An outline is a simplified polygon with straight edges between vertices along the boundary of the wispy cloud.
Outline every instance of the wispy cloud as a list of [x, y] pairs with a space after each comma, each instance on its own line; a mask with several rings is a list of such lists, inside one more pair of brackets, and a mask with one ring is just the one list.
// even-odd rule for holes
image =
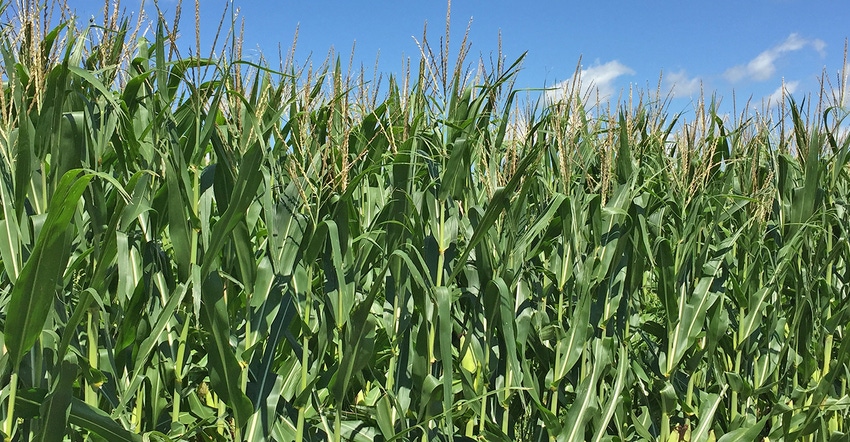
[[798, 51], [809, 46], [823, 56], [826, 44], [822, 40], [816, 39], [807, 39], [802, 37], [796, 33], [792, 33], [787, 37], [785, 41], [762, 52], [746, 64], [738, 65], [728, 69], [724, 74], [724, 77], [731, 82], [736, 82], [747, 78], [759, 81], [764, 81], [770, 79], [776, 71], [776, 61], [786, 53]]
[[556, 102], [564, 98], [565, 95], [573, 91], [578, 90], [582, 97], [591, 95], [595, 98], [597, 91], [601, 100], [608, 100], [615, 91], [615, 80], [624, 75], [634, 75], [635, 71], [616, 60], [602, 64], [596, 63], [592, 66], [580, 70], [578, 78], [574, 75], [569, 79], [557, 84], [550, 90], [546, 92], [545, 97], [546, 101], [550, 103]]
[[681, 97], [688, 97], [699, 93], [702, 83], [702, 79], [698, 77], [689, 77], [684, 69], [679, 71], [662, 75], [662, 87], [671, 94], [672, 98]]
[[784, 101], [786, 97], [794, 93], [798, 88], [801, 82], [797, 81], [790, 81], [777, 88], [774, 92], [767, 97], [768, 102], [772, 105], [780, 104]]

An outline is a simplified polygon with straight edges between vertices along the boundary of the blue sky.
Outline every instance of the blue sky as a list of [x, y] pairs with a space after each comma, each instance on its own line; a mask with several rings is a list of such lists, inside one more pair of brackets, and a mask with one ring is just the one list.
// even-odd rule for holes
[[[821, 74], [825, 72], [834, 84], [843, 64], [845, 41], [850, 35], [850, 1], [797, 0], [677, 1], [668, 0], [575, 2], [539, 0], [500, 1], [454, 0], [451, 6], [451, 49], [454, 56], [471, 18], [469, 61], [495, 56], [501, 31], [502, 50], [509, 63], [528, 50], [516, 87], [525, 88], [553, 86], [572, 77], [581, 56], [582, 84], [594, 84], [606, 96], [616, 98], [631, 86], [654, 90], [663, 71], [663, 92], [673, 91], [675, 99], [670, 107], [675, 111], [685, 110], [699, 95], [700, 84], [708, 94], [715, 92], [729, 105], [734, 90], [739, 109], [750, 96], [755, 104], [776, 94], [783, 83], [798, 100], [819, 90]], [[430, 40], [434, 45], [445, 32], [446, 1], [256, 1], [234, 0], [233, 5], [245, 21], [244, 49], [247, 57], [255, 57], [261, 51], [276, 65], [279, 43], [286, 54], [298, 27], [297, 61], [302, 63], [311, 58], [318, 65], [333, 47], [346, 63], [356, 40], [355, 63], [371, 72], [379, 53], [379, 71], [399, 74], [406, 57], [418, 60], [418, 44], [427, 20]], [[202, 49], [207, 51], [224, 7], [231, 3], [220, 0], [201, 0]], [[184, 1], [182, 46], [187, 50], [194, 44], [193, 1]], [[83, 17], [102, 8], [103, 1], [70, 1]], [[159, 0], [167, 18], [173, 14], [175, 0]], [[125, 0], [121, 5], [131, 11], [139, 3]]]

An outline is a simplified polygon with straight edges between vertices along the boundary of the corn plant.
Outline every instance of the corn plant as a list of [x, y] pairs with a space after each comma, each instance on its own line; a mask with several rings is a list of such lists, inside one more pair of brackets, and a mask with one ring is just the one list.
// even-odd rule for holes
[[451, 48], [447, 34], [435, 48], [425, 33], [419, 41], [422, 57], [401, 74], [370, 79], [333, 56], [318, 64], [244, 62], [236, 26], [222, 33], [218, 57], [177, 51], [180, 13], [170, 22], [158, 12], [149, 30], [121, 15], [118, 3], [106, 3], [103, 23], [48, 17], [52, 2], [20, 2], [9, 12], [21, 26], [2, 28], [0, 71], [0, 263], [0, 416], [5, 440], [163, 440], [428, 441], [432, 440], [625, 441], [843, 440], [849, 432], [848, 372], [848, 213], [850, 141], [845, 128], [844, 88], [776, 108], [724, 118], [718, 99], [701, 99], [689, 115], [670, 114], [663, 97], [637, 92], [626, 103], [591, 103], [577, 82], [558, 103], [526, 101], [513, 83], [523, 57], [468, 64], [469, 41]]

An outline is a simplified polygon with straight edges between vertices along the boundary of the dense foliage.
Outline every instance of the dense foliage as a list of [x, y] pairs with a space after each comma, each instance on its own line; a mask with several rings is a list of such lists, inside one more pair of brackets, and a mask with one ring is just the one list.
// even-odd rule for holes
[[850, 431], [848, 320], [850, 155], [843, 84], [818, 99], [740, 116], [719, 115], [713, 102], [698, 102], [690, 122], [669, 113], [662, 101], [645, 94], [611, 109], [585, 103], [574, 84], [561, 101], [524, 109], [511, 82], [519, 63], [507, 67], [501, 58], [466, 75], [463, 44], [456, 63], [448, 63], [449, 47], [432, 48], [424, 38], [421, 62], [382, 85], [332, 61], [315, 70], [289, 62], [280, 68], [241, 61], [238, 35], [226, 34], [220, 56], [179, 55], [175, 48], [177, 27], [160, 18], [145, 36], [113, 8], [99, 25], [70, 20], [50, 26], [40, 2], [19, 2], [20, 26], [3, 27], [0, 66], [0, 319], [3, 347], [0, 370], [2, 432], [14, 440], [497, 440], [512, 441], [843, 440]]

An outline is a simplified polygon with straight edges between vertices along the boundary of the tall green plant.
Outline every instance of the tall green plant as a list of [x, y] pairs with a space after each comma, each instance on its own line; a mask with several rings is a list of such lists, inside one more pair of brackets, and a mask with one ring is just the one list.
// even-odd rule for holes
[[835, 105], [813, 113], [794, 101], [763, 118], [724, 120], [713, 101], [697, 105], [692, 120], [668, 113], [664, 102], [648, 95], [608, 110], [569, 90], [559, 102], [542, 102], [525, 110], [512, 83], [521, 63], [499, 59], [467, 76], [467, 45], [431, 47], [427, 34], [419, 41], [422, 57], [408, 77], [391, 76], [385, 89], [342, 66], [335, 55], [315, 70], [290, 63], [279, 69], [241, 60], [238, 36], [228, 32], [225, 58], [180, 57], [174, 49], [180, 22], [158, 19], [149, 38], [138, 36], [116, 12], [101, 27], [61, 23], [40, 36], [42, 15], [24, 15], [21, 29], [6, 29], [0, 45], [4, 82], [0, 96], [0, 282], [0, 314], [5, 352], [0, 361], [3, 432], [7, 440], [145, 440], [551, 440], [839, 440], [847, 434], [847, 210], [849, 141], [842, 127], [847, 110]]

